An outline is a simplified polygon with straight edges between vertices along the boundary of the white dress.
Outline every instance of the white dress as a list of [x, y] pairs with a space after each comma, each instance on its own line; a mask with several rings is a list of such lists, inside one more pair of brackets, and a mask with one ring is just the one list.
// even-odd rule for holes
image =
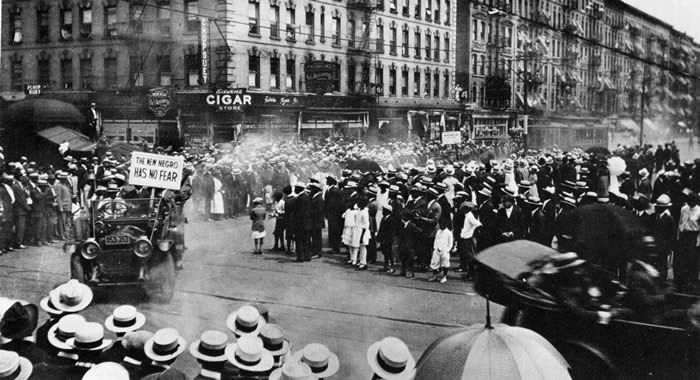
[[224, 203], [222, 193], [222, 185], [221, 181], [217, 178], [213, 176], [214, 188], [214, 195], [211, 201], [210, 213], [215, 214], [224, 214]]

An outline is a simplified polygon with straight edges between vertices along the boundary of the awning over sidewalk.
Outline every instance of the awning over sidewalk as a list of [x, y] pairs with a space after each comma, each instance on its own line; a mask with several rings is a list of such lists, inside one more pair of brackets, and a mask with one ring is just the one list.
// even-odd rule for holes
[[89, 152], [95, 149], [96, 144], [90, 141], [88, 137], [77, 131], [65, 127], [57, 126], [38, 131], [38, 135], [45, 139], [58, 145], [63, 144], [67, 142], [69, 144], [68, 149], [70, 151], [85, 152]]
[[639, 126], [634, 120], [630, 119], [620, 119], [618, 122], [618, 129], [632, 131], [638, 134], [640, 130]]

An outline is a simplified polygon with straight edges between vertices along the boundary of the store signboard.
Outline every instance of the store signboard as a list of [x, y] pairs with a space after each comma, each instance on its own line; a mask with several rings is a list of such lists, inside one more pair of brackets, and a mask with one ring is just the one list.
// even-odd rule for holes
[[339, 68], [337, 62], [315, 61], [305, 63], [305, 75], [306, 91], [320, 95], [338, 90], [338, 74]]
[[212, 93], [205, 95], [205, 102], [208, 106], [213, 107], [216, 112], [242, 112], [251, 107], [262, 106], [272, 106], [284, 108], [287, 107], [296, 107], [302, 105], [302, 97], [294, 95], [279, 94], [250, 93], [244, 88], [239, 88], [233, 89], [226, 88], [222, 89], [217, 89]]
[[150, 89], [146, 95], [146, 102], [148, 107], [153, 113], [156, 117], [161, 118], [165, 116], [170, 109], [172, 105], [172, 98], [169, 89], [165, 88], [154, 88]]

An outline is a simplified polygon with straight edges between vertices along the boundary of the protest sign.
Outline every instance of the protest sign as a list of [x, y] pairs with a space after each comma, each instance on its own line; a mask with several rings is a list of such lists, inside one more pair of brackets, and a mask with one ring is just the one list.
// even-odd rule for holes
[[176, 190], [181, 188], [182, 172], [184, 164], [184, 158], [140, 152], [132, 152], [129, 178], [129, 184], [135, 185]]

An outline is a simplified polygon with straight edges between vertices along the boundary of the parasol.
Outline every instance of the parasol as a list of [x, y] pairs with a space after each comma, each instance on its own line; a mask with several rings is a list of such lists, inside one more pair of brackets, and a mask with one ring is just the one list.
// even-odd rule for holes
[[498, 380], [502, 379], [513, 380], [523, 379], [534, 380], [564, 380], [571, 379], [568, 369], [569, 365], [561, 354], [544, 338], [532, 330], [500, 324], [491, 326], [487, 318], [487, 325], [473, 325], [438, 339], [427, 348], [417, 363], [415, 380], [437, 380], [441, 379], [458, 380]]
[[531, 269], [529, 264], [535, 261], [543, 261], [558, 253], [556, 250], [534, 242], [526, 240], [515, 241], [496, 245], [485, 250], [476, 256], [476, 260], [490, 268], [513, 279], [517, 280], [522, 273], [529, 272]]

